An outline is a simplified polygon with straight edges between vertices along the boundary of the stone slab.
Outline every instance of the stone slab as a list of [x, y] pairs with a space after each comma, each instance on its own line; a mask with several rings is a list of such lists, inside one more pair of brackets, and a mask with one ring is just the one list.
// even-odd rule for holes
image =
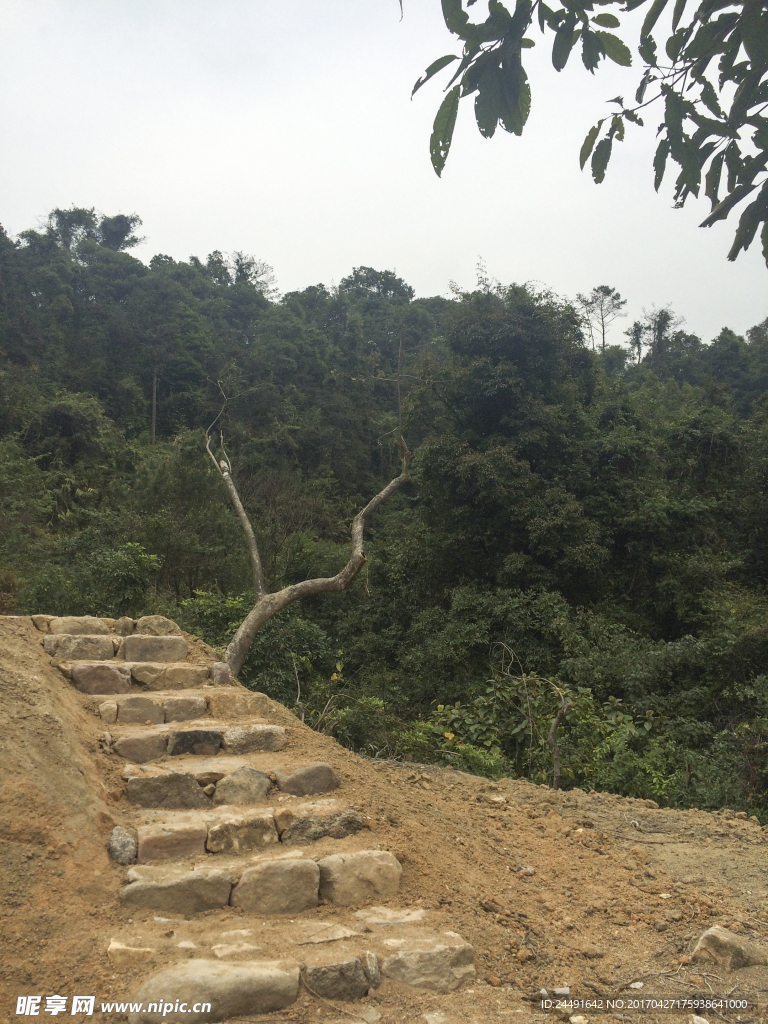
[[358, 812], [352, 809], [347, 809], [332, 814], [323, 816], [310, 814], [297, 817], [282, 831], [281, 840], [285, 844], [302, 845], [309, 842], [314, 842], [326, 837], [338, 839], [357, 833], [367, 827], [366, 819]]
[[353, 958], [335, 963], [312, 966], [308, 965], [302, 970], [302, 978], [309, 992], [322, 998], [351, 1001], [362, 998], [367, 995], [370, 984], [360, 959]]
[[104, 661], [113, 659], [115, 655], [114, 637], [99, 635], [70, 635], [49, 633], [43, 637], [43, 646], [46, 653], [61, 660], [86, 661]]
[[127, 780], [127, 795], [130, 802], [137, 806], [148, 808], [183, 809], [195, 809], [210, 808], [211, 804], [193, 775], [185, 773], [169, 773], [164, 775], [154, 776], [135, 777]]
[[201, 818], [198, 822], [172, 823], [160, 823], [141, 826], [137, 829], [138, 839], [138, 862], [143, 864], [157, 861], [181, 859], [205, 854], [205, 845], [207, 837], [207, 827]]
[[102, 618], [90, 616], [63, 616], [50, 619], [47, 632], [54, 634], [85, 635], [108, 635], [111, 631]]
[[[161, 971], [144, 982], [135, 993], [133, 1000], [145, 1007], [158, 1002], [164, 1008], [157, 1014], [144, 1009], [130, 1013], [128, 1017], [129, 1024], [158, 1024], [162, 1022], [190, 1024], [215, 1024], [233, 1018], [250, 1017], [284, 1009], [297, 1001], [299, 986], [299, 969], [297, 965], [278, 961], [253, 961], [230, 963], [224, 961], [197, 959], [174, 965]], [[211, 1011], [190, 1012], [189, 1008], [197, 1003], [211, 1004]], [[177, 1001], [188, 1007], [184, 1013], [173, 1011]]]
[[231, 902], [233, 907], [241, 907], [245, 912], [261, 914], [297, 914], [318, 905], [319, 869], [315, 862], [307, 859], [271, 861], [246, 869], [232, 892]]
[[228, 904], [232, 885], [230, 873], [214, 868], [201, 868], [171, 877], [160, 878], [156, 881], [135, 881], [125, 886], [120, 892], [121, 903], [124, 907], [137, 910], [142, 909], [160, 911], [180, 915], [191, 915], [209, 910], [222, 908]]
[[166, 755], [167, 736], [164, 732], [148, 732], [131, 733], [120, 737], [112, 743], [112, 751], [126, 760], [139, 764], [158, 759]]
[[201, 718], [207, 714], [207, 703], [205, 698], [191, 695], [181, 695], [167, 698], [163, 704], [165, 721], [170, 722], [187, 721]]
[[386, 851], [367, 850], [327, 856], [319, 861], [321, 877], [320, 886], [320, 896], [335, 904], [347, 906], [367, 902], [373, 899], [388, 899], [397, 893], [402, 873], [402, 867], [393, 854]]
[[204, 666], [193, 665], [185, 663], [151, 662], [134, 662], [129, 664], [132, 677], [135, 683], [142, 686], [151, 691], [195, 689], [206, 684], [208, 680], [208, 668]]
[[49, 631], [49, 623], [56, 617], [49, 615], [38, 614], [40, 615], [32, 615], [31, 619], [36, 629], [41, 632], [46, 633]]
[[206, 847], [209, 852], [238, 855], [260, 849], [278, 843], [278, 836], [273, 817], [272, 809], [261, 811], [251, 812], [231, 817], [209, 827]]
[[94, 663], [76, 663], [71, 666], [70, 677], [73, 684], [80, 692], [95, 695], [117, 694], [130, 692], [131, 686], [131, 673], [124, 665], [111, 661], [102, 661]]
[[380, 964], [381, 974], [396, 981], [420, 988], [444, 993], [455, 990], [465, 982], [473, 980], [475, 976], [473, 947], [454, 933], [446, 933], [447, 942], [438, 940], [426, 941], [402, 948], [390, 956], [383, 959]]
[[206, 694], [210, 711], [213, 717], [223, 719], [240, 719], [250, 717], [265, 717], [269, 710], [269, 701], [266, 695], [249, 691], [239, 686], [230, 688], [211, 689], [210, 693]]
[[248, 766], [243, 766], [217, 782], [213, 801], [214, 805], [242, 805], [246, 806], [260, 803], [265, 800], [272, 784], [268, 775]]
[[128, 662], [180, 662], [185, 660], [188, 654], [189, 646], [186, 640], [180, 636], [149, 636], [136, 633], [123, 638], [120, 644], [118, 655]]
[[286, 731], [284, 727], [272, 725], [251, 725], [234, 727], [226, 730], [223, 735], [223, 747], [229, 754], [242, 754], [255, 751], [278, 751], [284, 749], [287, 743]]
[[222, 742], [222, 731], [218, 729], [202, 729], [176, 730], [171, 730], [168, 735], [168, 756], [175, 756], [191, 754], [209, 757], [215, 756], [218, 752]]
[[138, 695], [134, 695], [119, 701], [117, 721], [121, 724], [141, 723], [162, 724], [165, 719], [165, 713], [162, 705], [148, 697]]
[[115, 701], [100, 702], [98, 709], [100, 717], [105, 724], [114, 724], [117, 719], [118, 705]]

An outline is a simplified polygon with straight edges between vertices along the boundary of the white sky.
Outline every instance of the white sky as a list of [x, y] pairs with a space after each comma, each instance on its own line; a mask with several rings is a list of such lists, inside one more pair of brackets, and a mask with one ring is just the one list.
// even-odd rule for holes
[[578, 151], [588, 128], [607, 111], [606, 98], [633, 94], [638, 72], [611, 66], [590, 77], [575, 54], [560, 76], [550, 66], [551, 39], [529, 52], [534, 106], [522, 140], [499, 132], [491, 142], [481, 138], [465, 100], [443, 179], [433, 175], [427, 143], [444, 79], [441, 75], [410, 100], [411, 85], [433, 59], [458, 48], [442, 22], [439, 0], [405, 0], [403, 21], [393, 0], [0, 0], [0, 223], [12, 234], [34, 225], [54, 206], [90, 205], [107, 214], [139, 212], [147, 242], [133, 252], [145, 261], [159, 251], [179, 259], [241, 249], [273, 264], [281, 291], [337, 281], [358, 264], [396, 270], [422, 295], [447, 294], [450, 279], [472, 287], [478, 256], [501, 282], [533, 280], [569, 297], [603, 283], [617, 287], [629, 301], [629, 317], [613, 326], [614, 341], [644, 307], [669, 304], [707, 341], [725, 325], [741, 332], [768, 316], [768, 274], [757, 243], [733, 265], [725, 260], [736, 222], [701, 231], [696, 225], [709, 212], [707, 201], [673, 211], [670, 182], [654, 194], [651, 165], [657, 113], [616, 148], [606, 181], [598, 188], [578, 167]]

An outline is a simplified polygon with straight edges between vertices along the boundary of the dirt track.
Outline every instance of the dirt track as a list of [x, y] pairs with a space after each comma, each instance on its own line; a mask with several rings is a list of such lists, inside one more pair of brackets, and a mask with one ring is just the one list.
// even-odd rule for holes
[[[562, 793], [507, 779], [497, 784], [450, 770], [366, 761], [301, 725], [283, 707], [273, 704], [271, 719], [291, 726], [292, 744], [284, 763], [329, 760], [342, 778], [341, 798], [370, 818], [369, 844], [394, 851], [405, 867], [398, 905], [424, 907], [433, 925], [458, 932], [476, 947], [477, 983], [448, 995], [419, 994], [389, 982], [361, 1004], [323, 1006], [303, 996], [290, 1010], [252, 1020], [299, 1021], [370, 1021], [450, 1024], [544, 1018], [538, 1005], [523, 997], [568, 984], [572, 995], [592, 996], [643, 980], [645, 993], [768, 990], [768, 968], [754, 966], [721, 978], [686, 961], [700, 932], [716, 922], [768, 946], [766, 839], [758, 824], [724, 813], [676, 812], [606, 794]], [[105, 837], [127, 814], [120, 781], [122, 761], [99, 750], [100, 720], [50, 663], [30, 625], [0, 618], [0, 734], [3, 739], [0, 848], [0, 928], [4, 953], [0, 970], [0, 1020], [13, 1020], [17, 994], [97, 993], [97, 1000], [126, 998], [138, 976], [115, 973], [105, 953], [111, 934], [124, 927], [127, 916], [115, 898], [124, 874], [106, 855]]]

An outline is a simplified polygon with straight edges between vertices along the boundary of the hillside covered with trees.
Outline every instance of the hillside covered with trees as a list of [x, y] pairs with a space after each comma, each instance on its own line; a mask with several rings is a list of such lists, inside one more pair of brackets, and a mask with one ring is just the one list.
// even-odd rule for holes
[[678, 806], [745, 808], [768, 820], [768, 405], [768, 320], [741, 337], [726, 329], [709, 344], [686, 332], [664, 309], [629, 327], [630, 347], [589, 345], [578, 306], [526, 287], [483, 284], [470, 294], [421, 299], [394, 273], [358, 266], [335, 287], [317, 285], [276, 298], [265, 265], [241, 253], [179, 262], [159, 254], [147, 266], [130, 254], [139, 219], [55, 210], [46, 227], [0, 241], [0, 612], [120, 615], [162, 611], [216, 645], [225, 644], [251, 604], [249, 564], [240, 528], [204, 447], [204, 432], [228, 398], [220, 424], [239, 488], [259, 539], [269, 588], [334, 573], [347, 561], [350, 518], [398, 470], [400, 425], [413, 453], [412, 480], [377, 512], [367, 535], [367, 565], [347, 592], [292, 605], [261, 630], [240, 676], [356, 750], [380, 756], [446, 761], [471, 771], [552, 781], [549, 726], [564, 701], [568, 706], [558, 737], [565, 786], [606, 789]]

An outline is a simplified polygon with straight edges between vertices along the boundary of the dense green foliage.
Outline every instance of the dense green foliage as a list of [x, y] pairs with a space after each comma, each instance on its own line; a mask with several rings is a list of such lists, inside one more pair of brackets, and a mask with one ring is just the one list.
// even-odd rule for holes
[[180, 262], [158, 255], [146, 266], [126, 252], [136, 220], [106, 234], [89, 211], [57, 211], [47, 230], [0, 238], [0, 600], [3, 612], [101, 613], [166, 612], [216, 645], [224, 644], [249, 607], [249, 565], [237, 522], [203, 447], [203, 432], [229, 395], [223, 426], [238, 485], [255, 524], [270, 588], [337, 571], [346, 562], [349, 521], [356, 510], [397, 470], [398, 401], [413, 459], [413, 481], [379, 510], [369, 532], [367, 565], [349, 592], [292, 606], [261, 630], [242, 675], [357, 750], [383, 755], [442, 760], [490, 775], [512, 772], [545, 782], [552, 774], [545, 737], [563, 694], [570, 706], [559, 736], [565, 784], [615, 790], [672, 804], [745, 807], [768, 816], [768, 606], [765, 591], [768, 569], [767, 420], [768, 322], [740, 337], [726, 329], [708, 346], [684, 331], [666, 309], [630, 327], [631, 348], [590, 349], [576, 306], [523, 287], [484, 287], [452, 299], [420, 299], [394, 274], [358, 267], [333, 290], [319, 285], [271, 299], [264, 265], [240, 254]]
[[[682, 0], [565, 0], [552, 8], [542, 0], [517, 0], [511, 10], [498, 0], [488, 0], [486, 17], [471, 18], [470, 9], [478, 0], [440, 0], [446, 28], [463, 43], [461, 56], [448, 54], [433, 62], [414, 86], [413, 93], [446, 67], [452, 72], [434, 122], [429, 148], [434, 171], [441, 176], [450, 148], [461, 99], [474, 97], [474, 114], [481, 136], [491, 138], [498, 128], [521, 136], [531, 109], [531, 89], [523, 61], [523, 52], [536, 44], [530, 34], [537, 25], [542, 35], [552, 33], [552, 64], [559, 73], [577, 46], [585, 69], [593, 74], [604, 59], [629, 68], [633, 56], [626, 43], [609, 29], [627, 28], [619, 16], [643, 8], [637, 52], [644, 66], [632, 102], [619, 95], [608, 101], [615, 109], [589, 129], [579, 155], [582, 170], [589, 159], [595, 183], [603, 182], [615, 142], [622, 142], [628, 125], [641, 126], [655, 107], [661, 119], [657, 132], [659, 139], [653, 163], [655, 190], [659, 190], [669, 158], [680, 166], [673, 196], [678, 208], [692, 195], [698, 198], [702, 185], [712, 210], [701, 226], [712, 226], [745, 201], [728, 259], [733, 260], [761, 233], [763, 253], [768, 264], [768, 116], [768, 3], [764, 0], [701, 0], [694, 9]], [[655, 34], [665, 32], [664, 53], [658, 54]]]

